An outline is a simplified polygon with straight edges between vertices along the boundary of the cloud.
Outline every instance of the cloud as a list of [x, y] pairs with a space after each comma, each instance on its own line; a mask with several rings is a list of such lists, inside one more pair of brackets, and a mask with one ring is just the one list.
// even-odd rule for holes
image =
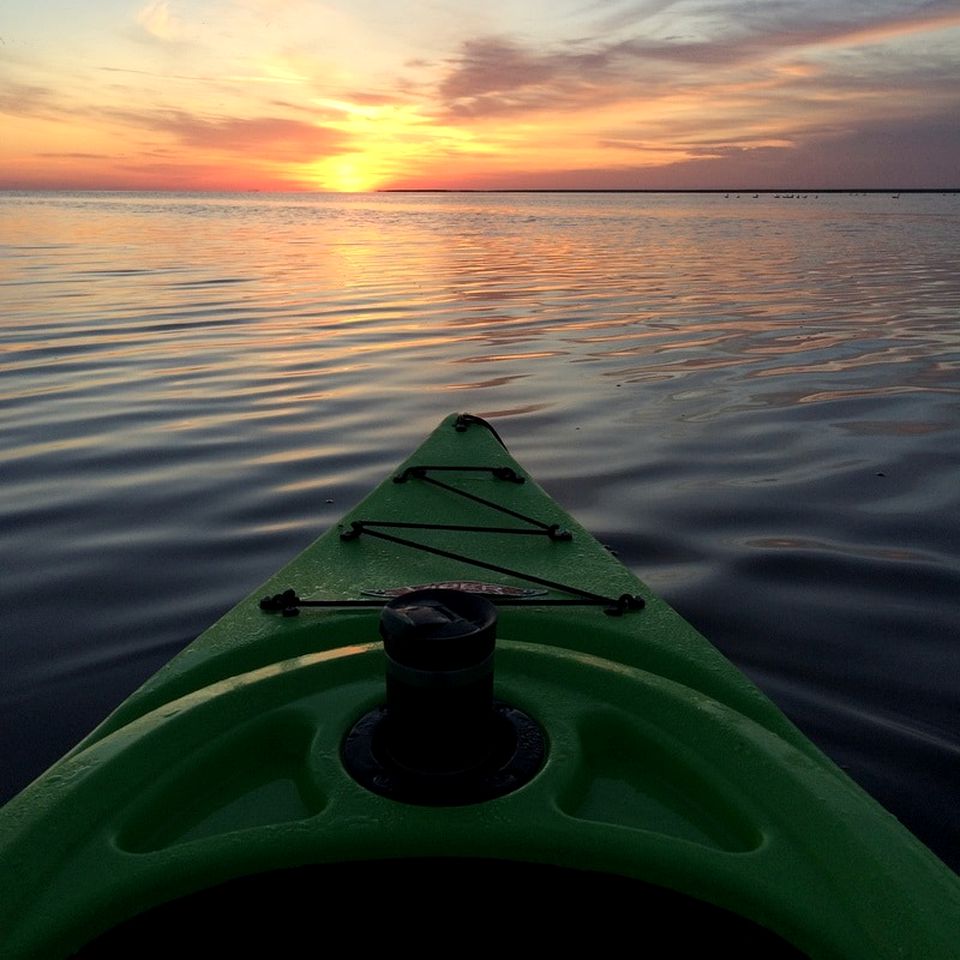
[[237, 118], [229, 117], [206, 118], [181, 111], [145, 112], [114, 111], [113, 115], [123, 122], [173, 135], [182, 143], [188, 146], [234, 154], [245, 154], [275, 161], [303, 162], [343, 152], [347, 147], [345, 134], [338, 130], [302, 121], [279, 117]]
[[[932, 0], [910, 7], [897, 0], [878, 1], [867, 4], [839, 4], [831, 0], [820, 0], [801, 4], [777, 2], [753, 3], [747, 4], [737, 0], [726, 4], [726, 16], [720, 20], [712, 38], [693, 44], [680, 44], [660, 52], [691, 59], [691, 62], [738, 63], [780, 54], [799, 48], [834, 48], [870, 46], [913, 34], [940, 31], [951, 26], [960, 26], [960, 13], [954, 0]], [[648, 46], [645, 54], [653, 55]]]
[[653, 20], [660, 14], [679, 5], [676, 0], [628, 0], [624, 3], [610, 3], [605, 0], [599, 0], [594, 6], [593, 10], [602, 11], [597, 26], [604, 31], [613, 31], [628, 27], [637, 28], [643, 23]]
[[218, 190], [277, 190], [290, 189], [290, 179], [271, 175], [252, 164], [192, 163], [179, 158], [166, 162], [133, 162], [101, 160], [95, 163], [49, 165], [37, 163], [6, 171], [0, 166], [0, 189], [43, 189], [110, 190], [123, 189], [146, 190], [193, 190], [197, 189]]
[[192, 81], [209, 82], [215, 79], [220, 79], [210, 76], [172, 73], [158, 70], [148, 70], [107, 66], [100, 66], [98, 69], [105, 72], [129, 74], [152, 77], [167, 81], [172, 79]]
[[162, 183], [164, 189], [246, 190], [253, 188], [265, 190], [275, 189], [281, 190], [290, 188], [290, 180], [283, 178], [271, 178], [262, 171], [249, 165], [238, 164], [225, 167], [221, 164], [189, 163], [180, 159], [175, 161], [119, 164], [114, 168], [113, 178], [135, 188], [143, 188]]
[[554, 57], [529, 51], [509, 39], [493, 37], [484, 37], [464, 42], [460, 53], [453, 62], [454, 68], [440, 85], [440, 93], [446, 98], [453, 100], [470, 97], [476, 97], [495, 92], [511, 91], [552, 80], [565, 66]]
[[724, 63], [735, 57], [731, 50], [705, 43], [680, 43], [651, 40], [619, 40], [585, 39], [548, 50], [530, 49], [506, 37], [480, 37], [463, 42], [459, 52], [447, 61], [448, 71], [436, 90], [443, 114], [451, 118], [477, 118], [546, 110], [569, 110], [631, 99], [639, 96], [652, 97], [694, 84], [696, 76], [687, 69], [691, 64]]
[[[446, 70], [433, 91], [435, 119], [450, 123], [529, 117], [533, 123], [549, 113], [609, 114], [620, 107], [625, 113], [621, 130], [595, 131], [602, 139], [654, 138], [683, 127], [725, 128], [728, 142], [737, 125], [763, 133], [775, 122], [782, 136], [802, 134], [814, 117], [852, 118], [855, 111], [872, 117], [887, 109], [895, 115], [913, 109], [915, 100], [938, 100], [945, 113], [956, 108], [956, 55], [942, 36], [944, 26], [960, 26], [960, 13], [954, 0], [936, 0], [906, 9], [898, 2], [838, 6], [833, 0], [812, 0], [801, 5], [772, 0], [759, 5], [736, 0], [691, 0], [681, 6], [659, 1], [601, 6], [606, 17], [621, 25], [643, 21], [642, 31], [597, 34], [538, 48], [505, 36], [478, 36], [463, 42], [455, 54], [441, 63]], [[904, 49], [887, 42], [906, 36], [920, 38], [925, 56], [916, 57], [916, 38]]]
[[183, 20], [170, 10], [169, 0], [151, 0], [137, 12], [136, 17], [137, 22], [150, 38], [165, 42], [179, 42], [185, 38], [185, 25]]
[[59, 102], [58, 93], [49, 87], [11, 82], [0, 85], [0, 114], [22, 117], [62, 117], [63, 109]]
[[[726, 143], [691, 151], [690, 160], [657, 164], [654, 153], [666, 146], [658, 141], [649, 145], [652, 162], [642, 165], [633, 163], [524, 173], [493, 173], [455, 184], [438, 182], [437, 186], [460, 186], [478, 189], [729, 189], [734, 190], [775, 189], [803, 189], [918, 188], [949, 189], [957, 187], [957, 158], [960, 154], [960, 128], [951, 121], [936, 117], [917, 117], [866, 124], [854, 131], [826, 131], [794, 145], [742, 146]], [[634, 149], [643, 151], [643, 144], [635, 143]]]
[[[541, 108], [553, 96], [561, 109], [565, 103], [589, 102], [597, 90], [652, 91], [672, 83], [693, 84], [706, 73], [725, 68], [762, 68], [772, 71], [779, 67], [782, 80], [816, 75], [818, 69], [809, 63], [795, 64], [797, 50], [828, 52], [843, 48], [867, 48], [908, 35], [960, 27], [960, 13], [954, 0], [934, 0], [906, 10], [901, 2], [839, 7], [833, 0], [820, 0], [799, 5], [785, 2], [745, 3], [741, 0], [712, 0], [684, 5], [681, 34], [650, 31], [615, 37], [607, 30], [547, 49], [534, 49], [506, 36], [481, 36], [463, 42], [458, 52], [446, 61], [447, 72], [437, 88], [438, 97], [451, 116], [477, 116]], [[606, 15], [620, 25], [650, 20], [676, 4], [657, 2], [627, 5]], [[869, 72], [882, 74], [886, 61], [878, 59]], [[794, 65], [781, 63], [786, 54], [794, 57]], [[676, 30], [673, 20], [663, 21]]]
[[38, 157], [52, 159], [80, 159], [103, 160], [111, 160], [115, 158], [108, 154], [80, 152], [39, 152], [33, 155]]
[[[456, 56], [447, 61], [449, 70], [437, 89], [444, 112], [451, 117], [478, 117], [549, 108], [560, 109], [583, 103], [600, 94], [600, 86], [611, 65], [619, 57], [620, 44], [613, 44], [604, 49], [583, 51], [564, 49], [542, 52], [526, 48], [511, 39], [502, 37], [480, 37], [464, 42]], [[608, 85], [602, 95], [609, 97], [610, 89]]]
[[362, 90], [345, 91], [341, 96], [344, 101], [364, 106], [387, 106], [407, 102], [408, 98], [400, 96], [395, 92], [389, 92]]
[[707, 157], [711, 158], [744, 156], [748, 151], [773, 148], [790, 148], [794, 146], [792, 141], [782, 138], [766, 138], [754, 136], [726, 137], [721, 141], [704, 138], [698, 141], [683, 137], [672, 141], [656, 140], [603, 139], [596, 141], [599, 147], [622, 151], [633, 151], [649, 155], [683, 153], [692, 158]]

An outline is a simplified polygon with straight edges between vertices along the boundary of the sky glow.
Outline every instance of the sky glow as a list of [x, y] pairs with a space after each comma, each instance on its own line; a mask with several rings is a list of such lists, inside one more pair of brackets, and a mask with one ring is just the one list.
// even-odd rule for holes
[[564, 189], [960, 187], [960, 3], [871, 0], [645, 0], [531, 0], [525, 3], [418, 0], [410, 2], [275, 0], [6, 0], [0, 18], [0, 188], [363, 190], [390, 188]]

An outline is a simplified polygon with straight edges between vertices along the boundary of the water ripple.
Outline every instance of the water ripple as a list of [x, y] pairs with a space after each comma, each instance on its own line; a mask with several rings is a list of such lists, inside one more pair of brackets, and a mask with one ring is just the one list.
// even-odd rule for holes
[[506, 440], [544, 485], [778, 700], [794, 720], [946, 858], [957, 864], [960, 828], [951, 773], [957, 757], [957, 598], [960, 594], [960, 274], [960, 196], [828, 196], [801, 205], [692, 196], [555, 195], [323, 196], [2, 193], [0, 424], [0, 551], [7, 645], [0, 689], [0, 793], [9, 793], [47, 764], [183, 644], [355, 503], [454, 405], [495, 419]]

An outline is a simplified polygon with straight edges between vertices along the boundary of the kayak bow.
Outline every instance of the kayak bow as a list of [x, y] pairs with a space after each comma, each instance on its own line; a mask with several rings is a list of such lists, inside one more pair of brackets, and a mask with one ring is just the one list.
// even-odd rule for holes
[[[551, 928], [558, 943], [593, 909], [600, 927], [614, 923], [612, 904], [624, 905], [628, 923], [672, 930], [674, 947], [703, 923], [702, 944], [733, 943], [746, 954], [848, 958], [956, 958], [960, 924], [960, 880], [799, 732], [780, 711], [669, 606], [657, 598], [527, 477], [485, 420], [451, 415], [404, 464], [346, 518], [164, 667], [64, 758], [0, 811], [0, 946], [6, 957], [56, 957], [147, 936], [170, 929], [178, 905], [192, 902], [223, 943], [226, 924], [281, 898], [284, 928], [298, 896], [344, 912], [372, 882], [398, 918], [423, 907], [425, 882], [433, 905], [459, 917], [461, 891], [481, 884], [535, 890], [548, 906], [537, 922], [536, 942]], [[497, 926], [486, 914], [469, 936]]]

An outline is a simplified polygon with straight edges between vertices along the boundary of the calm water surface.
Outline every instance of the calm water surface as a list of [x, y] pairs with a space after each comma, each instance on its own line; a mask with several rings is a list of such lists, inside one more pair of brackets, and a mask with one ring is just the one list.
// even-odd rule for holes
[[767, 691], [800, 727], [953, 866], [960, 866], [960, 638], [957, 623], [960, 586], [960, 196], [593, 195], [439, 195], [323, 196], [0, 193], [0, 549], [3, 669], [0, 673], [0, 798], [10, 795], [52, 762], [154, 670], [352, 506], [449, 411], [465, 410], [492, 418], [515, 454], [552, 493]]

